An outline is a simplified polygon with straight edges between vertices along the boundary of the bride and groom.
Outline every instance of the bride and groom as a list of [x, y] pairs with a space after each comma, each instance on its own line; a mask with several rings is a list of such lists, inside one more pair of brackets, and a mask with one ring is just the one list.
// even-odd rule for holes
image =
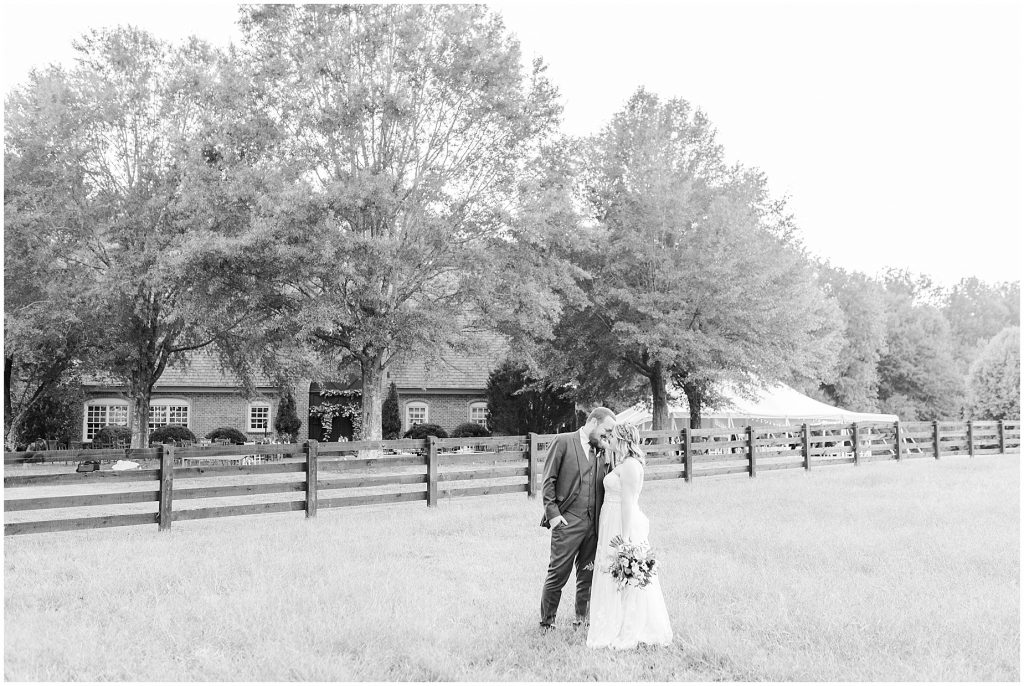
[[591, 648], [609, 647], [620, 649], [632, 648], [641, 643], [666, 645], [672, 642], [672, 633], [660, 584], [656, 574], [645, 587], [627, 586], [620, 589], [609, 569], [609, 560], [614, 554], [609, 543], [617, 536], [633, 544], [648, 543], [649, 521], [639, 508], [638, 499], [642, 487], [645, 459], [637, 427], [627, 423], [617, 423], [611, 410], [600, 406], [590, 413], [584, 426], [577, 431], [556, 436], [547, 453], [543, 481], [544, 515], [540, 525], [551, 528], [550, 560], [541, 600], [540, 626], [544, 632], [553, 628], [562, 590], [574, 566], [576, 571], [575, 628], [588, 625], [587, 644]]

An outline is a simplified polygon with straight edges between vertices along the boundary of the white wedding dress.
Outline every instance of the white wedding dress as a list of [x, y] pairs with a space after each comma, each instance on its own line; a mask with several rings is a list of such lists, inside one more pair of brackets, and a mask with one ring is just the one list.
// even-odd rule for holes
[[599, 534], [590, 602], [590, 623], [586, 646], [593, 648], [611, 647], [617, 649], [635, 648], [640, 643], [666, 645], [671, 643], [672, 631], [658, 575], [644, 588], [628, 586], [619, 591], [611, 574], [606, 571], [613, 552], [608, 542], [617, 535], [630, 538], [633, 542], [648, 541], [650, 524], [648, 519], [638, 508], [639, 489], [634, 501], [630, 532], [622, 532], [622, 489], [619, 475], [614, 470], [604, 477], [605, 496], [599, 520]]

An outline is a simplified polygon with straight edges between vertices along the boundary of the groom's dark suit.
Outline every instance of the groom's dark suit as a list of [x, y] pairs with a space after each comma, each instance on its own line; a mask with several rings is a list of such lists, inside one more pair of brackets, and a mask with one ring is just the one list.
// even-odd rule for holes
[[559, 516], [564, 517], [569, 524], [561, 524], [552, 530], [550, 562], [541, 601], [541, 624], [550, 627], [554, 622], [562, 591], [575, 561], [577, 584], [575, 604], [577, 620], [587, 618], [589, 611], [589, 601], [598, 533], [598, 520], [604, 495], [603, 479], [607, 472], [603, 459], [596, 450], [584, 450], [580, 431], [557, 435], [550, 445], [545, 463], [543, 483], [544, 513], [541, 526], [550, 526], [550, 521]]

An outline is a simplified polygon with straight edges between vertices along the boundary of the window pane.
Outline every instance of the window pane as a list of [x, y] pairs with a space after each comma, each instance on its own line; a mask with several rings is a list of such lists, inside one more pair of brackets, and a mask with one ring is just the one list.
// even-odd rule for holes
[[128, 422], [128, 408], [126, 404], [116, 404], [112, 405], [102, 404], [89, 404], [86, 409], [86, 426], [85, 439], [91, 441], [102, 427], [109, 424], [127, 426]]
[[474, 422], [486, 427], [487, 424], [486, 419], [487, 406], [484, 404], [478, 404], [470, 406], [470, 421]]
[[128, 405], [113, 405], [107, 407], [108, 423], [110, 424], [127, 426], [128, 422]]
[[269, 418], [270, 410], [269, 406], [262, 405], [260, 406], [250, 406], [250, 414], [249, 431], [267, 431], [269, 428]]
[[87, 409], [86, 432], [86, 440], [92, 440], [97, 432], [106, 424], [107, 410], [107, 406], [103, 405], [89, 405]]
[[168, 406], [168, 423], [185, 426], [188, 425], [188, 406]]
[[149, 429], [153, 430], [168, 423], [168, 406], [156, 405], [158, 406], [151, 406], [149, 412]]
[[422, 405], [407, 406], [407, 423], [410, 427], [415, 424], [427, 422], [427, 406]]

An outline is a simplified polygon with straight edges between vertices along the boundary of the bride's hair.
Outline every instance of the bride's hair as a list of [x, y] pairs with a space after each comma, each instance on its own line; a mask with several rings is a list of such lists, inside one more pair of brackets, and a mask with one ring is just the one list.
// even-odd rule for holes
[[637, 459], [642, 465], [646, 464], [645, 453], [642, 448], [639, 430], [636, 426], [628, 422], [615, 424], [612, 430], [611, 437], [614, 441], [612, 448], [612, 469], [616, 467], [629, 457]]

